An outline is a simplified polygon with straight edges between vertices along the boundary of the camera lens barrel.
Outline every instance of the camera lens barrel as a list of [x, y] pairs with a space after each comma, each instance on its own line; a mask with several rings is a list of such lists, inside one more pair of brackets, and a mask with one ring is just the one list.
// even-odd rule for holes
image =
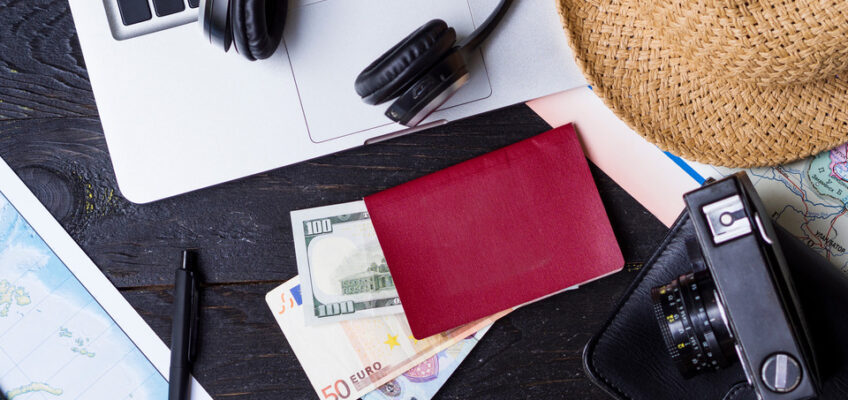
[[733, 349], [734, 341], [712, 278], [707, 270], [685, 274], [665, 285], [653, 288], [651, 292], [655, 316], [662, 332], [662, 337], [675, 364], [685, 378], [689, 378], [707, 371], [719, 370], [731, 364], [736, 357]]

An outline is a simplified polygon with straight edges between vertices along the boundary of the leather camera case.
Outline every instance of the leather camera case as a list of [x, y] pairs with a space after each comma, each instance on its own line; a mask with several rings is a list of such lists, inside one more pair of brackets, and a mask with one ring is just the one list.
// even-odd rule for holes
[[[610, 318], [591, 339], [584, 350], [584, 367], [592, 380], [615, 398], [638, 400], [688, 399], [731, 400], [756, 400], [757, 396], [749, 385], [738, 359], [729, 367], [720, 371], [707, 373], [685, 380], [673, 363], [664, 344], [659, 326], [652, 310], [651, 288], [662, 285], [693, 269], [687, 252], [686, 241], [695, 238], [693, 226], [688, 214], [684, 212], [626, 292]], [[821, 380], [821, 399], [848, 399], [848, 276], [775, 223], [777, 235], [793, 278], [810, 331]]]

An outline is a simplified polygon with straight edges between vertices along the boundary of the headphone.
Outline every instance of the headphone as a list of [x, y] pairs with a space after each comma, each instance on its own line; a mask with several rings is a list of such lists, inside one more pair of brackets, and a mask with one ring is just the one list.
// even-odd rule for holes
[[199, 16], [204, 35], [210, 43], [226, 51], [233, 45], [238, 53], [251, 61], [265, 59], [273, 55], [282, 40], [283, 33], [288, 5], [286, 0], [202, 0]]
[[467, 61], [503, 18], [513, 0], [501, 0], [492, 14], [468, 38], [456, 45], [456, 32], [442, 20], [436, 19], [427, 23], [398, 43], [362, 71], [355, 81], [355, 89], [365, 103], [375, 105], [397, 98], [385, 113], [388, 118], [408, 127], [415, 127], [430, 114], [443, 104], [469, 80]]
[[[469, 79], [467, 61], [473, 53], [492, 32], [505, 15], [514, 0], [500, 0], [495, 10], [470, 36], [460, 43], [456, 43], [456, 31], [440, 19], [431, 20], [391, 48], [361, 72], [355, 82], [355, 90], [365, 103], [375, 105], [397, 98], [385, 114], [389, 119], [409, 127], [416, 126], [460, 89]], [[200, 19], [204, 35], [214, 45], [226, 51], [233, 45], [238, 53], [251, 61], [268, 58], [274, 53], [282, 39], [287, 9], [287, 0], [203, 0], [201, 4]]]

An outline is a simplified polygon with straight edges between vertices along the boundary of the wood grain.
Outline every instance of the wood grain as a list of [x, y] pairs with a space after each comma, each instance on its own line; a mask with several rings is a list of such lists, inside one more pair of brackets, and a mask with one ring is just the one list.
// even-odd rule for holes
[[[591, 335], [605, 319], [620, 290], [633, 278], [633, 272], [623, 272], [573, 292], [567, 292], [517, 310], [498, 322], [472, 352], [440, 393], [441, 399], [603, 398], [602, 392], [588, 381], [582, 370], [582, 348]], [[194, 374], [216, 398], [250, 398], [287, 399], [316, 398], [307, 379], [264, 303], [263, 295], [275, 287], [275, 283], [209, 285], [203, 289], [202, 332], [198, 364]], [[163, 339], [169, 342], [171, 286], [123, 290], [124, 295]]]
[[31, 118], [50, 118], [70, 116], [96, 116], [96, 108], [67, 0], [3, 0], [0, 4], [0, 71], [0, 120]]
[[[292, 210], [355, 200], [542, 132], [549, 128], [524, 106], [517, 106], [386, 143], [353, 150], [147, 205], [136, 205], [122, 198], [116, 184], [99, 124], [92, 118], [30, 119], [0, 122], [0, 154], [21, 176], [63, 225], [120, 288], [170, 284], [171, 273], [181, 248], [196, 247], [204, 250], [201, 256], [208, 266], [207, 277], [213, 283], [272, 280], [281, 281], [297, 273], [288, 212]], [[651, 244], [621, 236], [632, 234], [635, 239], [657, 230], [652, 216], [635, 205], [623, 191], [598, 170], [593, 168], [605, 202], [628, 260], [643, 260]]]
[[[150, 204], [134, 205], [120, 196], [66, 0], [3, 0], [0, 6], [0, 138], [0, 156], [6, 160], [165, 342], [169, 340], [173, 274], [182, 248], [201, 247], [201, 261], [206, 283], [203, 290], [203, 320], [197, 377], [216, 399], [316, 398], [306, 378], [264, 302], [265, 293], [297, 273], [289, 217], [291, 210], [355, 200], [545, 131], [550, 128], [525, 106], [517, 105], [377, 145], [355, 149]], [[583, 345], [606, 318], [621, 291], [634, 276], [632, 272], [623, 272], [572, 292], [564, 293], [519, 310], [497, 323], [439, 394], [439, 399], [598, 398], [605, 396], [584, 377], [580, 358]], [[627, 263], [637, 266], [644, 262], [667, 229], [597, 168], [591, 168]]]

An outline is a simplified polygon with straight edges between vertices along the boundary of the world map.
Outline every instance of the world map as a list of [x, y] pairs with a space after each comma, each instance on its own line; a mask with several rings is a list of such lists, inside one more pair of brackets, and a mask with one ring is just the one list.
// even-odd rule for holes
[[[844, 272], [848, 273], [848, 201], [848, 145], [842, 145], [834, 149], [804, 160], [778, 167], [746, 169], [766, 207], [775, 221], [830, 261]], [[702, 176], [719, 178], [733, 173], [739, 170], [690, 163]]]
[[167, 399], [167, 381], [155, 368], [81, 283], [1, 193], [0, 195], [0, 390], [8, 400], [91, 399]]

